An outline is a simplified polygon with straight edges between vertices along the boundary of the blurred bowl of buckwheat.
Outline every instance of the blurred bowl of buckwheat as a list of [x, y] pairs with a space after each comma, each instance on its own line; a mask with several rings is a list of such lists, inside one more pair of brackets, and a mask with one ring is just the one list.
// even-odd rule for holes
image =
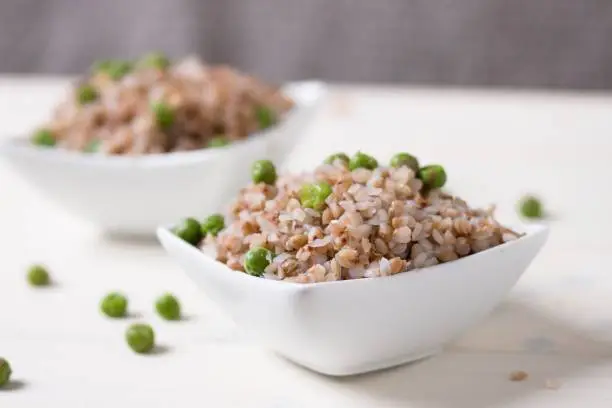
[[0, 154], [28, 181], [47, 197], [57, 202], [71, 213], [109, 232], [152, 235], [157, 225], [174, 220], [186, 213], [215, 212], [248, 181], [248, 168], [253, 161], [260, 159], [282, 160], [306, 129], [326, 92], [325, 85], [315, 80], [276, 86], [227, 66], [208, 65], [193, 55], [173, 62], [160, 53], [150, 53], [134, 61], [107, 60], [96, 63], [89, 72], [71, 85], [65, 97], [55, 108], [48, 122], [34, 127], [31, 135], [9, 138], [0, 146]]

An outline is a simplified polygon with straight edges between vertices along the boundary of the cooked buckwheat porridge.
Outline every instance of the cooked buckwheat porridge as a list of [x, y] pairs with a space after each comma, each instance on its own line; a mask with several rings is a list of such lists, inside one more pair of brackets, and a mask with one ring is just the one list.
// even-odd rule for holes
[[[200, 234], [189, 242], [203, 246], [213, 241], [217, 254], [217, 260], [235, 270], [270, 279], [307, 283], [387, 276], [452, 261], [518, 238], [518, 234], [495, 221], [492, 209], [473, 209], [464, 201], [441, 190], [446, 181], [446, 173], [441, 165], [419, 167], [417, 158], [406, 153], [396, 155], [389, 166], [380, 166], [373, 157], [359, 153], [350, 158], [343, 154], [332, 155], [311, 173], [276, 178], [274, 166], [266, 160], [253, 165], [253, 183], [242, 190], [232, 207], [227, 224], [217, 215], [217, 229], [211, 234], [204, 221]], [[182, 223], [174, 232], [189, 241], [186, 227]]]
[[112, 60], [97, 63], [90, 74], [73, 86], [65, 100], [57, 107], [51, 120], [33, 135], [32, 142], [38, 145], [94, 153], [136, 155], [200, 149], [210, 147], [220, 147], [237, 140], [243, 139], [255, 132], [274, 125], [293, 105], [293, 101], [276, 87], [226, 66], [209, 66], [193, 56], [173, 62], [160, 54], [150, 54], [134, 62]]

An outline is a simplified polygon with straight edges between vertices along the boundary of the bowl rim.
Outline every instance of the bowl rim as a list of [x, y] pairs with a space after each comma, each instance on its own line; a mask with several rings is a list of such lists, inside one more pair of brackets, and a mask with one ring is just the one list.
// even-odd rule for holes
[[[535, 223], [531, 224], [519, 224], [511, 226], [524, 234], [518, 238], [456, 260], [413, 270], [417, 272], [439, 273], [439, 270], [446, 268], [450, 265], [455, 265], [466, 262], [470, 259], [478, 258], [494, 250], [503, 250], [538, 237], [542, 237], [544, 246], [550, 232], [550, 225], [542, 223]], [[262, 284], [271, 285], [276, 284], [292, 286], [294, 289], [299, 288], [308, 288], [338, 285], [344, 286], [376, 281], [391, 281], [394, 279], [402, 279], [408, 276], [417, 276], [417, 274], [402, 272], [394, 275], [386, 276], [336, 281], [316, 282], [299, 283], [295, 282], [287, 282], [280, 280], [257, 277], [241, 272], [240, 275], [244, 275], [239, 279], [248, 279], [267, 282]], [[173, 225], [163, 225], [158, 227], [156, 232], [159, 240], [166, 238], [177, 241], [188, 250], [195, 251], [208, 260], [224, 268], [229, 272], [236, 272], [223, 263], [218, 261], [213, 257], [202, 251], [199, 247], [191, 245], [187, 243], [175, 235], [172, 231]]]
[[300, 100], [294, 94], [293, 98], [296, 103], [292, 109], [285, 113], [280, 121], [274, 126], [251, 134], [244, 139], [233, 142], [229, 145], [217, 148], [205, 148], [197, 150], [150, 154], [139, 156], [111, 155], [103, 155], [91, 154], [63, 149], [54, 149], [31, 145], [27, 137], [22, 135], [5, 137], [0, 140], [0, 154], [11, 155], [15, 154], [35, 156], [41, 158], [86, 166], [117, 167], [123, 168], [128, 167], [159, 167], [194, 164], [204, 162], [242, 149], [246, 149], [273, 134], [280, 128], [287, 124], [301, 111], [308, 108], [314, 107], [322, 101], [329, 88], [325, 82], [317, 80], [305, 80], [285, 83], [281, 88], [286, 93], [297, 93], [300, 89], [309, 87], [316, 90], [316, 97], [309, 100], [304, 99]]

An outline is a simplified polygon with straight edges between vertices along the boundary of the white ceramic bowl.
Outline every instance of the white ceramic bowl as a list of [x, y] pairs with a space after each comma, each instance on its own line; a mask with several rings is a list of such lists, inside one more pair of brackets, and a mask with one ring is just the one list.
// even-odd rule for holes
[[265, 158], [271, 159], [280, 164], [311, 121], [326, 92], [324, 84], [315, 81], [289, 84], [283, 90], [296, 101], [296, 105], [277, 126], [224, 148], [135, 157], [89, 155], [67, 151], [34, 147], [26, 137], [9, 139], [0, 145], [0, 153], [30, 182], [48, 197], [58, 202], [70, 212], [96, 224], [104, 230], [121, 233], [154, 235], [156, 226], [174, 221], [186, 215], [203, 216], [221, 210], [250, 179], [250, 167], [253, 161]]
[[519, 239], [458, 260], [413, 272], [403, 273], [389, 277], [310, 284], [297, 284], [258, 278], [234, 271], [178, 238], [166, 228], [158, 228], [158, 237], [165, 248], [202, 290], [222, 307], [246, 333], [266, 347], [302, 366], [327, 375], [351, 375], [395, 366], [435, 354], [446, 344], [487, 314], [500, 302], [517, 281], [546, 241], [548, 234], [548, 227], [532, 226], [517, 230], [528, 233]]

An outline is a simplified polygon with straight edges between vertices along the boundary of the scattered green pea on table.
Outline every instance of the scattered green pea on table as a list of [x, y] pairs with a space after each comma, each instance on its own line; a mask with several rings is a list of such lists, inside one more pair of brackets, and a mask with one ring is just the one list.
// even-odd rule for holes
[[272, 261], [274, 256], [272, 252], [266, 248], [260, 247], [251, 248], [246, 254], [244, 261], [244, 268], [247, 273], [253, 276], [257, 276], [258, 277], [262, 276], [265, 271], [265, 269]]
[[542, 204], [540, 200], [534, 196], [529, 195], [522, 198], [519, 204], [520, 213], [523, 217], [533, 219], [543, 218], [543, 211]]
[[168, 293], [163, 295], [158, 298], [155, 304], [155, 308], [158, 314], [163, 318], [167, 320], [180, 320], [181, 316], [181, 307], [179, 302], [177, 298], [171, 294]]
[[49, 274], [47, 270], [44, 266], [40, 265], [32, 265], [28, 270], [27, 274], [27, 278], [28, 282], [31, 286], [38, 287], [48, 286], [50, 283], [50, 278]]
[[274, 164], [269, 160], [260, 160], [253, 163], [251, 170], [252, 179], [254, 183], [264, 183], [272, 185], [276, 182], [277, 176], [276, 170]]
[[364, 153], [358, 151], [349, 161], [349, 170], [353, 171], [359, 168], [364, 168], [369, 170], [373, 170], [378, 167], [378, 161], [373, 157]]
[[102, 300], [100, 304], [100, 308], [102, 312], [107, 316], [113, 318], [121, 318], [126, 316], [127, 312], [128, 301], [125, 296], [117, 292], [113, 292], [105, 296]]
[[9, 383], [12, 372], [12, 370], [10, 365], [8, 361], [4, 358], [0, 357], [0, 389]]
[[142, 354], [150, 352], [155, 347], [155, 335], [153, 330], [150, 325], [140, 323], [136, 323], [128, 327], [125, 334], [126, 341], [132, 350], [137, 353]]

